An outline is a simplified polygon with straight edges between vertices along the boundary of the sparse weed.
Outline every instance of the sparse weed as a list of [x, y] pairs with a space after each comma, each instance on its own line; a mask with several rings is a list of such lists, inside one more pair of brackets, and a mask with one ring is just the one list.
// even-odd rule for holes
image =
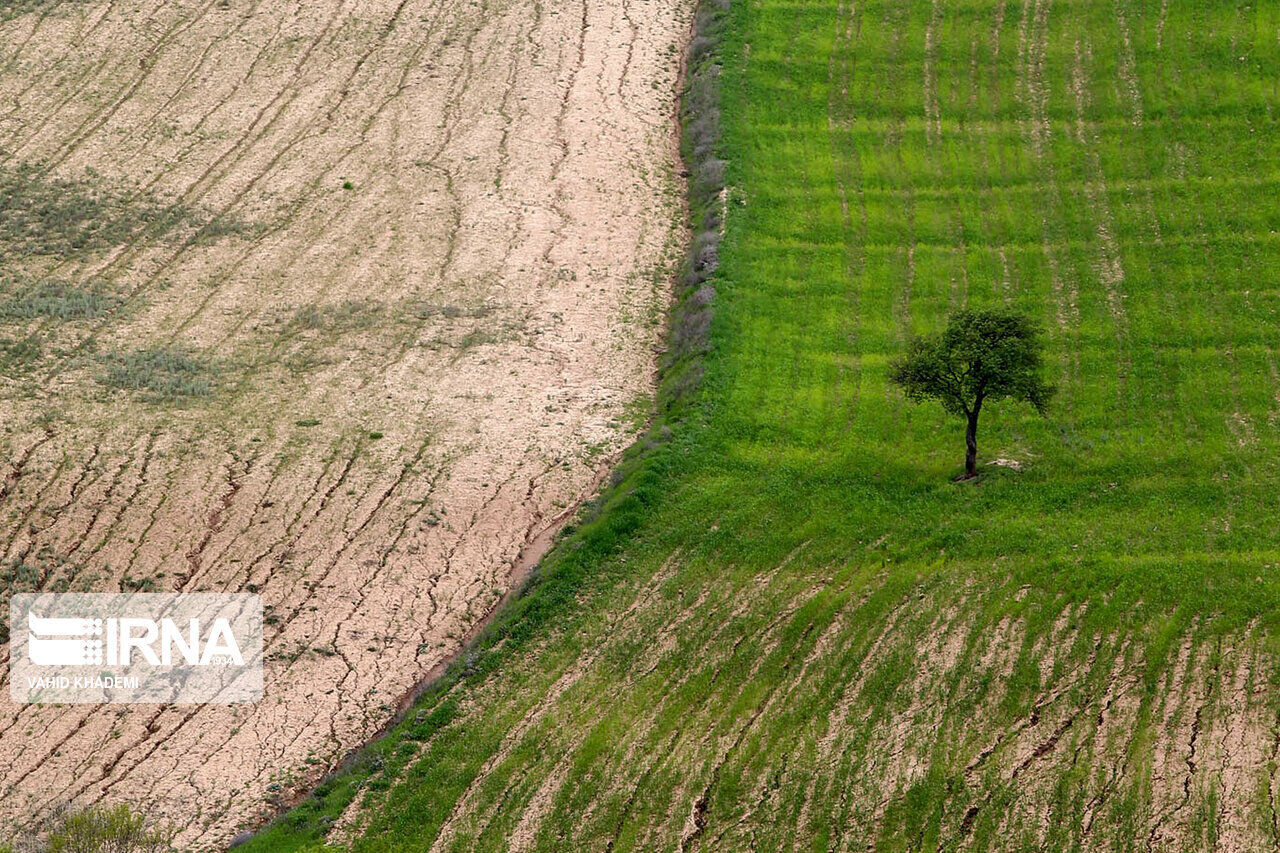
[[477, 319], [485, 317], [492, 313], [492, 307], [485, 305], [464, 306], [452, 303], [439, 303], [423, 301], [410, 305], [410, 312], [419, 319], [429, 319], [433, 317], [442, 317], [449, 320], [458, 319]]
[[14, 321], [47, 318], [65, 321], [82, 320], [101, 316], [108, 313], [120, 305], [122, 300], [103, 282], [92, 282], [86, 285], [77, 285], [64, 281], [51, 281], [36, 283], [11, 277], [0, 284], [0, 321]]
[[10, 257], [43, 256], [66, 257], [96, 252], [128, 242], [145, 231], [152, 238], [164, 237], [179, 228], [193, 229], [198, 239], [206, 242], [227, 235], [245, 233], [251, 227], [229, 216], [210, 219], [205, 212], [136, 190], [128, 185], [112, 185], [94, 172], [76, 178], [52, 177], [40, 164], [23, 163], [9, 167], [0, 167], [0, 254]]
[[143, 593], [155, 592], [158, 588], [156, 579], [149, 576], [145, 576], [136, 578], [125, 576], [121, 581], [121, 588], [126, 591], [131, 592], [145, 592]]
[[382, 318], [386, 311], [386, 307], [383, 303], [369, 299], [354, 299], [326, 305], [307, 304], [297, 309], [289, 323], [292, 327], [303, 330], [317, 330], [333, 332], [347, 332], [361, 330], [374, 325]]
[[60, 6], [69, 6], [84, 2], [84, 0], [9, 0], [0, 6], [0, 22], [16, 18], [23, 15], [41, 12], [50, 12], [55, 10]]
[[44, 346], [39, 334], [33, 333], [21, 338], [0, 338], [0, 369], [4, 375], [11, 376], [23, 375], [36, 365], [44, 351]]
[[107, 355], [103, 359], [105, 369], [100, 380], [109, 387], [144, 392], [148, 398], [157, 401], [209, 396], [214, 392], [219, 366], [184, 350], [173, 348], [151, 348]]

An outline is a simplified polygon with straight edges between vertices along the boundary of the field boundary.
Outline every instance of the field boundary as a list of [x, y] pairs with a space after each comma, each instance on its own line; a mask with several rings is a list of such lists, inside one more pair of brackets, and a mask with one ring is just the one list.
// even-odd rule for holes
[[[594, 497], [566, 510], [527, 540], [512, 570], [512, 586], [469, 632], [458, 651], [442, 660], [402, 698], [392, 719], [370, 740], [355, 749], [304, 798], [285, 803], [274, 818], [255, 832], [240, 833], [230, 845], [241, 850], [294, 850], [324, 839], [332, 826], [382, 764], [378, 756], [400, 744], [414, 710], [467, 681], [482, 681], [544, 622], [571, 603], [582, 578], [641, 525], [645, 510], [663, 498], [661, 483], [675, 460], [671, 451], [699, 398], [706, 356], [711, 352], [711, 324], [716, 296], [715, 283], [725, 216], [725, 161], [721, 158], [720, 51], [731, 0], [698, 0], [677, 79], [680, 92], [677, 165], [686, 183], [685, 216], [686, 252], [681, 266], [670, 274], [673, 296], [668, 312], [665, 349], [660, 351], [655, 406], [645, 431], [629, 446], [598, 468]], [[449, 720], [434, 712], [428, 717], [443, 726]], [[418, 737], [423, 724], [415, 723]]]

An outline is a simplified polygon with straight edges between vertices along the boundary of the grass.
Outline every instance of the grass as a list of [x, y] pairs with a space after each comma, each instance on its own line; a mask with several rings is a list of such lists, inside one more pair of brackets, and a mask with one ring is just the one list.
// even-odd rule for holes
[[[391, 731], [245, 847], [251, 851], [315, 849], [351, 799], [361, 795], [352, 850], [506, 849], [517, 834], [529, 849], [1138, 849], [1169, 834], [1190, 850], [1251, 838], [1241, 849], [1275, 844], [1270, 772], [1263, 760], [1236, 789], [1196, 740], [1232, 714], [1231, 676], [1250, 653], [1270, 662], [1280, 600], [1280, 541], [1275, 523], [1280, 375], [1274, 352], [1280, 298], [1278, 10], [1265, 4], [1120, 2], [792, 3], [762, 0], [723, 11], [704, 3], [685, 115], [686, 157], [712, 167], [692, 177], [695, 235], [705, 234], [721, 167], [729, 209], [723, 241], [699, 239], [673, 327], [657, 422], [605, 498], [589, 507], [519, 598]], [[909, 405], [886, 380], [886, 364], [912, 333], [936, 330], [955, 307], [1002, 304], [1028, 312], [1047, 330], [1058, 398], [1049, 419], [1009, 404], [984, 414], [979, 457], [1018, 459], [1022, 472], [989, 467], [976, 485], [951, 484], [963, 456], [962, 427], [935, 407]], [[1276, 720], [1274, 669], [1259, 663], [1250, 672], [1260, 720]]]
[[53, 177], [33, 162], [0, 168], [0, 253], [12, 258], [49, 256], [68, 257], [99, 251], [124, 243], [144, 231], [158, 238], [183, 225], [217, 228], [218, 234], [234, 230], [234, 223], [209, 223], [199, 212], [109, 182], [101, 176], [90, 172], [76, 178]]
[[57, 10], [61, 6], [82, 5], [70, 0], [7, 0], [6, 4], [0, 7], [0, 22], [26, 15], [35, 13], [48, 14]]
[[377, 345], [374, 339], [385, 341], [387, 334], [399, 334], [430, 320], [438, 332], [421, 344], [434, 350], [453, 349], [459, 354], [480, 346], [504, 341], [517, 334], [521, 327], [514, 321], [484, 324], [479, 322], [494, 313], [491, 307], [431, 303], [413, 299], [387, 303], [378, 300], [364, 298], [344, 300], [334, 303], [302, 305], [280, 321], [282, 339], [290, 342], [290, 353], [280, 361], [294, 376], [301, 376], [350, 358], [352, 352]]
[[0, 368], [6, 376], [13, 377], [27, 374], [38, 362], [44, 351], [44, 346], [38, 335], [32, 334], [20, 338], [0, 337]]
[[104, 357], [101, 382], [108, 387], [141, 392], [146, 399], [157, 401], [171, 401], [187, 398], [210, 396], [216, 388], [216, 380], [219, 367], [212, 362], [181, 349], [160, 347], [113, 353]]
[[[0, 337], [0, 366], [9, 378], [30, 375], [46, 353], [61, 353], [57, 325], [111, 317], [126, 305], [126, 290], [110, 281], [94, 278], [81, 281], [47, 278], [40, 271], [51, 262], [93, 261], [107, 251], [140, 239], [161, 240], [185, 236], [201, 246], [228, 237], [244, 237], [260, 229], [233, 216], [212, 217], [207, 211], [176, 203], [89, 170], [76, 177], [54, 177], [39, 163], [26, 162], [0, 167], [0, 283], [0, 324], [31, 323], [25, 338]], [[109, 356], [103, 380], [109, 386], [146, 391], [152, 401], [208, 395], [213, 387], [207, 370], [185, 356], [153, 352]], [[8, 15], [45, 10], [51, 3], [29, 2], [0, 8], [0, 22]]]
[[103, 283], [95, 282], [85, 286], [63, 281], [46, 281], [37, 283], [12, 279], [0, 283], [0, 321], [25, 321], [44, 318], [66, 321], [90, 319], [105, 315], [120, 305], [122, 301]]
[[384, 320], [386, 308], [382, 303], [366, 299], [359, 299], [324, 305], [304, 305], [296, 311], [290, 321], [290, 325], [299, 329], [310, 331], [321, 330], [332, 333], [345, 333], [366, 329]]

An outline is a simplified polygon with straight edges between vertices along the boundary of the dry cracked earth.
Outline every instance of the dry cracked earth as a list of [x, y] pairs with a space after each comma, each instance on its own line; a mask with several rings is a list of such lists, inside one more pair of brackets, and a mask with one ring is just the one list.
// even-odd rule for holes
[[267, 611], [265, 700], [252, 706], [34, 706], [5, 702], [0, 714], [0, 828], [22, 833], [58, 806], [123, 799], [182, 828], [183, 845], [210, 848], [268, 817], [385, 724], [418, 681], [450, 655], [511, 584], [518, 563], [594, 485], [645, 410], [681, 219], [674, 118], [679, 56], [691, 9], [679, 0], [210, 0], [13, 1], [0, 7], [0, 564], [6, 590], [260, 591]]

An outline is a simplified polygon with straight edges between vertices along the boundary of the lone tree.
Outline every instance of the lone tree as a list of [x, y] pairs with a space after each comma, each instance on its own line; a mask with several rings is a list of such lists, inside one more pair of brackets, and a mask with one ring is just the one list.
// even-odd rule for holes
[[967, 418], [965, 471], [964, 480], [976, 477], [978, 419], [984, 403], [1012, 399], [1030, 403], [1042, 416], [1055, 389], [1041, 379], [1042, 358], [1039, 331], [1028, 317], [1011, 311], [965, 309], [952, 315], [944, 332], [937, 336], [911, 339], [907, 353], [892, 361], [889, 379], [902, 387], [907, 398], [916, 401], [935, 399], [950, 413]]

